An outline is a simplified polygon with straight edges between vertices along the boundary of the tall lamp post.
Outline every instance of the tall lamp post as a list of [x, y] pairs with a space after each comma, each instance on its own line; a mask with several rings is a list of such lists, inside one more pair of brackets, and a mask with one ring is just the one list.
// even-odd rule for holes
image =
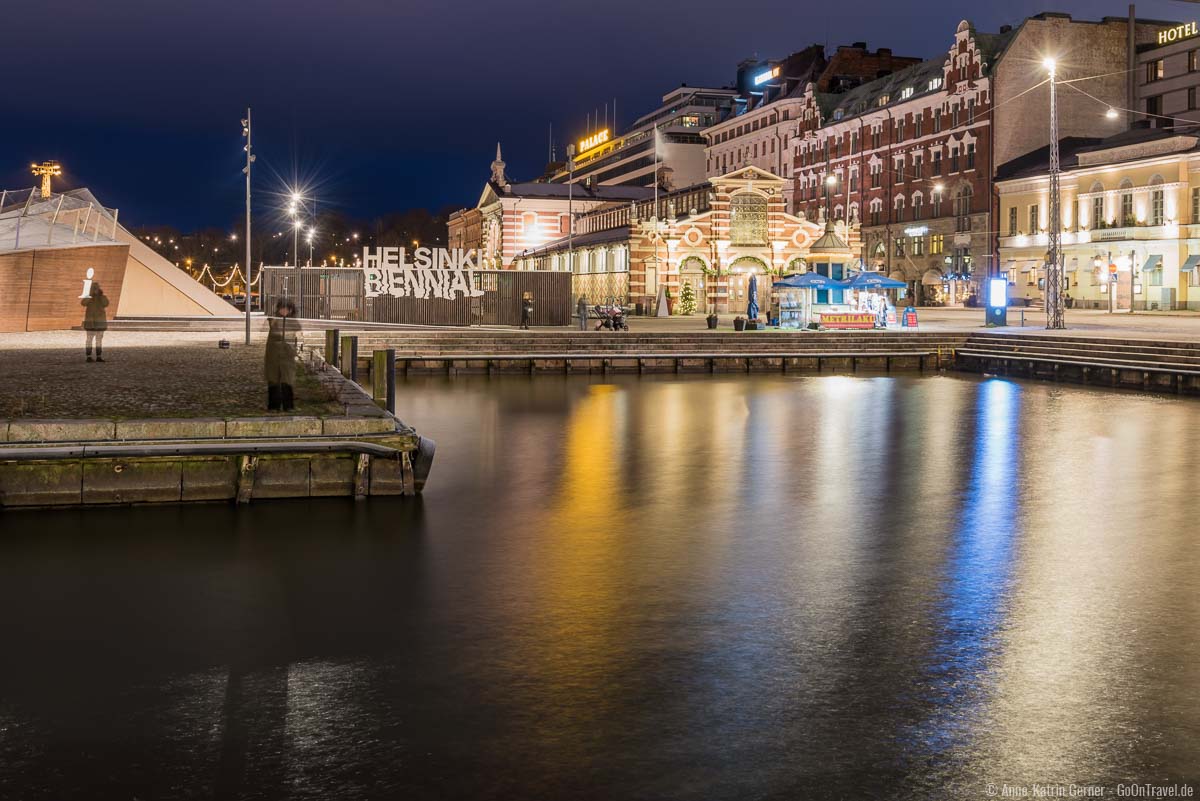
[[245, 342], [248, 346], [251, 341], [251, 300], [252, 278], [251, 251], [251, 166], [255, 159], [252, 152], [251, 131], [251, 110], [248, 106], [246, 116], [242, 121], [243, 128], [242, 133], [246, 140], [244, 148], [246, 155], [246, 165], [243, 170], [245, 177], [246, 228], [245, 233], [246, 261], [245, 326]]
[[1052, 58], [1046, 58], [1043, 63], [1049, 73], [1050, 121], [1049, 165], [1049, 221], [1047, 239], [1046, 270], [1046, 329], [1065, 329], [1062, 292], [1062, 257], [1060, 241], [1062, 222], [1060, 208], [1060, 168], [1056, 89], [1056, 61]]
[[568, 181], [568, 272], [574, 275], [573, 256], [573, 231], [574, 227], [573, 206], [573, 174], [574, 158], [576, 150], [574, 143], [569, 143], [566, 148], [567, 156], [568, 172], [569, 176]]

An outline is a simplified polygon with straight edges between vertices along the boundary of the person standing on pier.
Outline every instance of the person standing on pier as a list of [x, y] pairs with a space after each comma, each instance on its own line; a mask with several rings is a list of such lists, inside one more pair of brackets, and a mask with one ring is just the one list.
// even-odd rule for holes
[[292, 301], [283, 297], [276, 302], [274, 314], [270, 319], [265, 358], [265, 374], [268, 385], [268, 411], [290, 411], [294, 409], [294, 396], [293, 385], [295, 380], [299, 324], [294, 318], [296, 310]]
[[530, 325], [532, 317], [534, 300], [531, 292], [523, 292], [521, 310], [521, 328], [528, 330]]
[[85, 309], [85, 316], [83, 322], [83, 327], [85, 331], [85, 353], [87, 362], [93, 362], [92, 352], [94, 341], [95, 347], [95, 362], [103, 362], [102, 353], [102, 346], [104, 334], [107, 328], [107, 315], [106, 310], [109, 304], [109, 300], [101, 288], [99, 283], [92, 281], [89, 294], [81, 300], [81, 304]]

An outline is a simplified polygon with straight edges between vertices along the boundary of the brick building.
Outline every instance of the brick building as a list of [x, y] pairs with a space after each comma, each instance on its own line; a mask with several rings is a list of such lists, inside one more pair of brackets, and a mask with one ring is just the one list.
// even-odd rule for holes
[[[996, 242], [993, 183], [994, 167], [1038, 148], [1048, 140], [1048, 94], [1042, 62], [1048, 55], [1058, 58], [1060, 79], [1088, 77], [1087, 91], [1104, 102], [1122, 108], [1129, 102], [1125, 77], [1112, 66], [1127, 63], [1127, 19], [1108, 17], [1098, 22], [1076, 21], [1066, 14], [1044, 13], [993, 34], [977, 32], [967, 20], [959, 24], [946, 54], [839, 94], [822, 93], [813, 85], [803, 95], [804, 107], [792, 138], [794, 194], [797, 212], [821, 220], [825, 210], [824, 181], [831, 174], [836, 180], [829, 204], [835, 219], [862, 220], [863, 263], [908, 283], [921, 302], [959, 303], [995, 264]], [[1125, 121], [1097, 114], [1096, 101], [1074, 92], [1060, 92], [1060, 135], [1107, 136], [1121, 131]], [[1162, 24], [1139, 21], [1135, 28], [1135, 41], [1150, 42]]]
[[516, 269], [572, 270], [574, 292], [596, 302], [614, 298], [624, 303], [642, 303], [651, 308], [662, 285], [678, 298], [687, 284], [696, 292], [698, 310], [712, 309], [722, 313], [745, 310], [752, 276], [757, 276], [758, 302], [764, 312], [769, 308], [772, 276], [814, 269], [835, 271], [834, 277], [841, 277], [846, 263], [858, 246], [858, 232], [839, 222], [835, 233], [847, 246], [842, 254], [819, 256], [815, 265], [812, 247], [822, 236], [825, 227], [787, 213], [783, 193], [787, 180], [752, 166], [709, 179], [706, 183], [661, 195], [656, 203], [651, 199], [599, 208], [580, 216], [572, 242], [562, 238], [517, 256]]
[[453, 212], [448, 221], [448, 247], [452, 249], [469, 249], [479, 251], [481, 267], [488, 269], [509, 269], [518, 254], [566, 236], [570, 229], [570, 218], [607, 205], [622, 204], [652, 196], [654, 190], [630, 186], [570, 185], [540, 182], [513, 183], [508, 177], [499, 144], [490, 176], [475, 207]]
[[[810, 84], [827, 88], [817, 90], [841, 92], [919, 61], [914, 58], [893, 56], [889, 48], [881, 48], [872, 54], [863, 42], [838, 47], [832, 58], [827, 60], [822, 46], [814, 45], [780, 60], [746, 60], [739, 65], [737, 79], [738, 94], [726, 116], [705, 132], [707, 173], [711, 178], [738, 168], [751, 165], [786, 178], [791, 178], [793, 166], [790, 144], [798, 114], [803, 106], [804, 92]], [[794, 210], [793, 183], [789, 182], [784, 196], [789, 212]]]

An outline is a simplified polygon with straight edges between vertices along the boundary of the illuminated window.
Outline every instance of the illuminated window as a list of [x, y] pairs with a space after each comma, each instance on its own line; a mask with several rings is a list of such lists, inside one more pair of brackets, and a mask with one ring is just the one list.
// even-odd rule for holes
[[885, 94], [880, 96], [876, 104], [881, 107], [886, 105], [890, 100], [890, 94]]
[[1016, 206], [1009, 207], [1008, 222], [1008, 236], [1013, 236], [1017, 235], [1017, 223], [1018, 211]]
[[929, 81], [928, 86], [928, 90], [934, 90], [940, 88], [942, 85], [942, 78], [934, 78]]
[[1029, 233], [1033, 235], [1038, 233], [1040, 227], [1039, 223], [1040, 219], [1039, 206], [1038, 204], [1032, 204], [1029, 208], [1028, 218], [1029, 228]]
[[944, 238], [942, 234], [934, 234], [930, 236], [930, 255], [938, 255], [943, 253], [944, 247]]
[[[1092, 198], [1092, 216], [1091, 225], [1093, 229], [1102, 227], [1105, 222], [1104, 217], [1104, 201], [1103, 196], [1097, 196]], [[1200, 216], [1194, 214], [1193, 220], [1200, 220]]]
[[900, 94], [900, 99], [906, 99], [910, 97], [914, 94], [914, 87], [905, 87]]
[[1154, 190], [1151, 194], [1151, 215], [1150, 224], [1155, 226], [1164, 224], [1164, 192], [1161, 190]]

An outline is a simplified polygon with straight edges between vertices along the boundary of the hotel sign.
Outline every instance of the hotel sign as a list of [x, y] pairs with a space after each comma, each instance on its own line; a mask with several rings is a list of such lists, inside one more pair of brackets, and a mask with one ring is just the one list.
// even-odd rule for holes
[[369, 298], [383, 296], [425, 298], [453, 300], [459, 296], [480, 298], [485, 292], [475, 286], [474, 270], [478, 269], [478, 258], [475, 250], [453, 250], [418, 247], [412, 253], [412, 261], [405, 248], [391, 247], [367, 248], [363, 250], [362, 265], [365, 295]]
[[1197, 36], [1197, 22], [1193, 22], [1184, 24], [1161, 30], [1157, 33], [1157, 44], [1162, 45]]
[[581, 155], [586, 152], [610, 141], [610, 129], [604, 129], [580, 140], [578, 149]]

